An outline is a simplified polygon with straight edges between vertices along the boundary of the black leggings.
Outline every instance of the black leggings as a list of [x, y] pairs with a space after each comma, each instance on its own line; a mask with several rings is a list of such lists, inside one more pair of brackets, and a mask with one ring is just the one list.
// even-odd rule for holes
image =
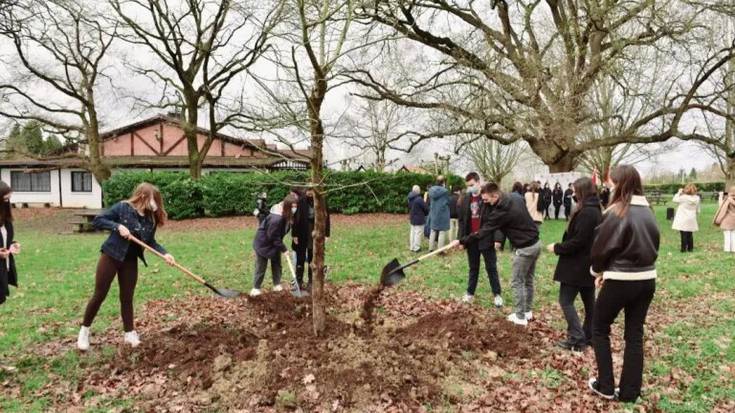
[[693, 234], [692, 232], [680, 231], [681, 237], [681, 252], [689, 252], [693, 251], [694, 244], [693, 241]]
[[96, 273], [95, 288], [94, 293], [87, 305], [84, 316], [83, 326], [89, 327], [92, 323], [108, 293], [113, 280], [117, 274], [120, 293], [120, 298], [121, 314], [123, 323], [124, 331], [129, 332], [134, 330], [134, 325], [133, 298], [138, 274], [137, 259], [129, 259], [121, 262], [114, 259], [103, 253], [99, 259]]

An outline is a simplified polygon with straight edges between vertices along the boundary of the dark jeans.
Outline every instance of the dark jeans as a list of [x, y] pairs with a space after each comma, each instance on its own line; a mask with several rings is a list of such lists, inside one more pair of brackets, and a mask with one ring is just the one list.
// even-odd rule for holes
[[478, 282], [480, 266], [480, 256], [482, 255], [490, 284], [494, 295], [501, 295], [501, 287], [497, 267], [497, 259], [495, 249], [491, 249], [480, 251], [476, 242], [467, 245], [467, 252], [469, 267], [469, 276], [467, 292], [468, 295], [474, 295]]
[[[559, 293], [559, 303], [567, 323], [567, 338], [568, 342], [575, 346], [582, 347], [587, 345], [592, 340], [592, 323], [593, 309], [595, 301], [595, 287], [581, 287], [569, 284], [561, 283]], [[584, 324], [581, 323], [574, 304], [575, 298], [579, 294], [584, 305], [585, 315]]]
[[561, 209], [561, 205], [554, 205], [555, 211], [555, 219], [558, 220], [559, 218], [559, 214]]
[[105, 254], [101, 254], [96, 270], [95, 289], [92, 297], [88, 303], [84, 315], [83, 326], [90, 327], [108, 293], [116, 274], [118, 279], [120, 299], [121, 315], [125, 332], [129, 332], [134, 330], [134, 322], [133, 299], [138, 273], [137, 258], [128, 259], [124, 261], [118, 261]]
[[597, 363], [599, 390], [606, 394], [613, 394], [615, 388], [610, 341], [610, 327], [622, 309], [625, 314], [624, 338], [625, 344], [623, 368], [619, 384], [620, 389], [619, 400], [626, 402], [634, 402], [640, 395], [644, 361], [643, 346], [644, 324], [650, 304], [655, 292], [655, 279], [650, 280], [630, 281], [606, 280], [598, 295], [594, 310], [593, 321], [593, 344]]
[[681, 237], [681, 251], [684, 252], [689, 252], [693, 251], [693, 234], [692, 232], [680, 231]]
[[303, 279], [304, 275], [305, 267], [308, 267], [308, 284], [311, 285], [312, 283], [312, 272], [311, 263], [313, 259], [313, 248], [300, 247], [295, 250], [296, 254], [296, 269], [295, 269], [297, 281], [299, 284], [299, 286], [303, 286]]
[[550, 219], [550, 216], [549, 211], [550, 205], [546, 205], [544, 208], [544, 218], [546, 219]]
[[565, 203], [564, 207], [564, 211], [566, 220], [569, 220], [571, 213], [571, 209], [572, 209], [571, 205], [566, 205]]
[[[266, 269], [269, 259], [256, 254], [256, 259], [254, 279], [254, 289], [260, 289], [265, 276]], [[281, 281], [282, 270], [281, 257], [280, 253], [275, 257], [270, 259], [271, 263], [272, 276], [273, 286], [279, 285]]]

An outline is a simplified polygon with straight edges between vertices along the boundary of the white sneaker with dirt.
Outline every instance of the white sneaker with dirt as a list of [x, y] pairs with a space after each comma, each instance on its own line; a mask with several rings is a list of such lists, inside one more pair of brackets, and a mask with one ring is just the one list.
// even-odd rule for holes
[[507, 318], [507, 320], [517, 325], [523, 326], [527, 326], [528, 322], [526, 319], [521, 319], [515, 314], [517, 313], [511, 313]]
[[502, 297], [500, 295], [496, 295], [494, 299], [494, 304], [496, 308], [501, 308], [504, 304]]
[[615, 400], [616, 396], [616, 394], [614, 393], [610, 395], [602, 393], [599, 389], [599, 384], [596, 378], [593, 377], [588, 380], [588, 388], [594, 393], [600, 397], [607, 400]]
[[283, 291], [283, 287], [279, 284], [279, 285], [274, 286], [273, 291], [275, 292], [279, 292]]
[[90, 346], [90, 332], [89, 327], [82, 326], [80, 329], [77, 342], [77, 346], [79, 350], [83, 351], [87, 351]]
[[533, 320], [533, 315], [532, 311], [530, 311], [525, 313], [525, 318], [528, 322], [529, 321]]
[[134, 331], [126, 332], [125, 331], [124, 338], [124, 343], [131, 345], [134, 348], [140, 345], [141, 342], [138, 335], [136, 331], [132, 330]]
[[462, 302], [468, 304], [472, 304], [474, 300], [474, 296], [473, 295], [465, 294], [462, 300]]
[[260, 289], [253, 288], [250, 292], [249, 295], [251, 297], [256, 297], [261, 295], [262, 293]]

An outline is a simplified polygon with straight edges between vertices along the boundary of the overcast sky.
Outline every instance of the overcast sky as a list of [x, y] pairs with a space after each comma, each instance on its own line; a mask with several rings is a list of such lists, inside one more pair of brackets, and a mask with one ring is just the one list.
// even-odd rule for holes
[[[145, 79], [134, 75], [122, 66], [122, 61], [143, 60], [149, 59], [153, 60], [151, 56], [128, 46], [119, 41], [113, 49], [108, 63], [111, 67], [115, 89], [103, 86], [97, 96], [104, 123], [103, 130], [115, 128], [145, 117], [164, 112], [164, 110], [134, 110], [131, 102], [124, 95], [155, 97], [161, 93], [155, 89], [158, 85], [153, 85]], [[681, 167], [687, 170], [693, 168], [702, 169], [711, 165], [714, 160], [694, 143], [681, 143], [665, 154], [659, 155], [657, 160], [644, 162], [639, 165], [644, 175], [655, 163], [659, 171], [664, 170], [678, 171]], [[346, 99], [350, 89], [346, 87], [328, 93], [324, 108], [325, 117], [328, 121], [339, 119], [349, 107], [349, 102], [356, 104], [356, 99]], [[13, 48], [5, 38], [0, 43], [0, 80], [17, 77], [19, 65], [13, 55]], [[340, 159], [355, 153], [350, 147], [339, 142], [332, 141], [327, 144], [327, 154], [329, 163], [337, 163]], [[437, 142], [422, 145], [421, 151], [427, 159], [432, 159], [434, 152], [448, 151], [448, 145]], [[399, 164], [417, 162], [416, 156], [411, 157], [399, 152], [394, 152], [386, 158], [401, 157]], [[32, 94], [54, 96], [47, 88], [31, 84]], [[259, 63], [257, 70], [264, 72], [273, 71], [265, 64]], [[242, 133], [228, 131], [237, 136], [250, 137]], [[245, 84], [247, 80], [242, 80], [241, 85]], [[241, 87], [235, 85], [236, 90]]]

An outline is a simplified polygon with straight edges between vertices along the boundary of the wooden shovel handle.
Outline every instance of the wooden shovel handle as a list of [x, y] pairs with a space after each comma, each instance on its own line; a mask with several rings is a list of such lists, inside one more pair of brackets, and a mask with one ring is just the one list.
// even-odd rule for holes
[[294, 280], [296, 279], [295, 271], [293, 266], [291, 258], [289, 252], [284, 252], [283, 255], [285, 256], [289, 269]]
[[[140, 240], [135, 237], [131, 234], [127, 240], [132, 241], [164, 260], [166, 259], [165, 256]], [[205, 280], [199, 276], [193, 273], [186, 268], [175, 262], [173, 265], [175, 267], [185, 274], [187, 275], [201, 284], [205, 285], [207, 284]]]
[[458, 244], [459, 246], [459, 241], [454, 241], [443, 247], [429, 253], [417, 258], [416, 261], [419, 262], [436, 255], [456, 247]]

